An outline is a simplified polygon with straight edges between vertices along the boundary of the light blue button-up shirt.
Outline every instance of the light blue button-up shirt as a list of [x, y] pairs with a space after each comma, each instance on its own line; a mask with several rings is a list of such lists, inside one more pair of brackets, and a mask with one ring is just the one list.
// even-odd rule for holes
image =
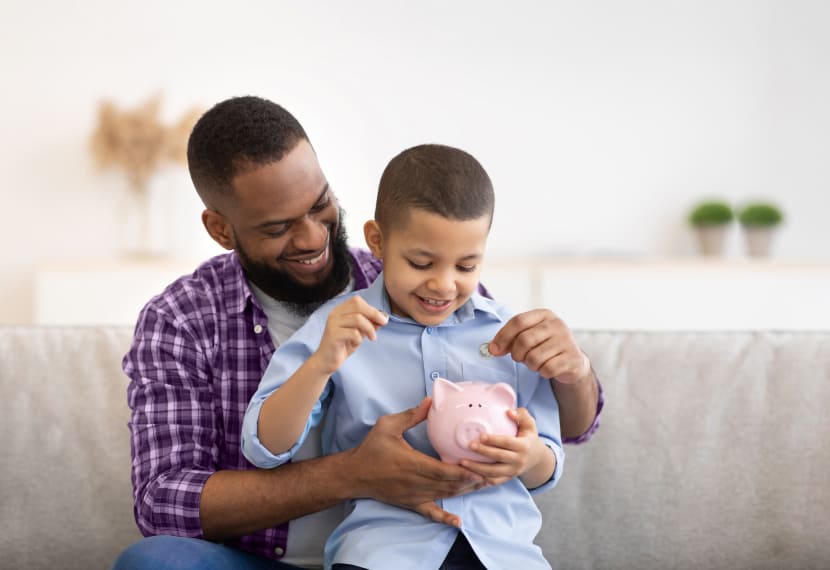
[[[379, 329], [376, 342], [365, 340], [332, 377], [311, 414], [301, 438], [289, 451], [275, 456], [261, 444], [256, 431], [262, 402], [293, 374], [318, 347], [331, 309], [351, 295], [340, 297], [322, 306], [274, 355], [244, 418], [242, 445], [245, 456], [258, 467], [271, 468], [287, 462], [303, 442], [311, 428], [323, 422], [322, 441], [325, 454], [352, 448], [360, 443], [380, 416], [414, 407], [431, 391], [436, 377], [457, 381], [507, 382], [515, 389], [519, 407], [526, 407], [535, 419], [540, 436], [556, 456], [556, 469], [548, 482], [531, 492], [535, 493], [553, 487], [561, 475], [564, 457], [560, 435], [558, 406], [549, 382], [508, 356], [484, 358], [478, 347], [491, 340], [511, 315], [504, 307], [476, 293], [441, 325], [425, 327], [410, 319], [393, 315], [380, 277], [367, 289], [353, 293], [390, 315], [389, 323]], [[327, 568], [334, 563], [347, 563], [368, 568], [437, 569], [450, 550], [459, 529], [430, 521], [417, 513], [369, 499], [350, 500], [347, 518], [338, 526], [326, 544], [324, 560]], [[507, 483], [438, 502], [445, 510], [461, 517], [463, 532], [483, 564], [489, 568], [550, 568], [533, 541], [541, 526], [541, 516], [528, 491], [517, 477]], [[405, 439], [414, 448], [435, 457], [423, 423], [406, 432]]]

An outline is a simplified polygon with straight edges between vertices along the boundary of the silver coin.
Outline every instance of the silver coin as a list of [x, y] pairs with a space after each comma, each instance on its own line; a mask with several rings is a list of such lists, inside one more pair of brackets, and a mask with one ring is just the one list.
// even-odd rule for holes
[[485, 358], [489, 358], [493, 356], [490, 352], [489, 347], [489, 342], [484, 342], [486, 343], [481, 344], [479, 348], [479, 352], [482, 357]]

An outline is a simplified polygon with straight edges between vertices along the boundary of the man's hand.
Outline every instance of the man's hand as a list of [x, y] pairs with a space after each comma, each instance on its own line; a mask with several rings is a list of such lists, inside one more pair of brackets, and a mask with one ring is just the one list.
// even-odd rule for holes
[[447, 464], [413, 449], [403, 438], [404, 432], [425, 420], [432, 400], [426, 397], [417, 407], [402, 412], [381, 417], [361, 444], [352, 450], [352, 465], [357, 476], [360, 491], [358, 496], [367, 497], [415, 511], [434, 521], [460, 527], [460, 518], [439, 508], [434, 500], [471, 492], [483, 484], [482, 477], [460, 466]]
[[570, 330], [563, 320], [548, 309], [537, 309], [516, 315], [507, 322], [489, 344], [490, 353], [495, 356], [501, 356], [509, 353], [515, 361], [522, 363], [545, 378], [553, 379], [565, 384], [573, 384], [593, 377], [589, 359], [579, 348]]

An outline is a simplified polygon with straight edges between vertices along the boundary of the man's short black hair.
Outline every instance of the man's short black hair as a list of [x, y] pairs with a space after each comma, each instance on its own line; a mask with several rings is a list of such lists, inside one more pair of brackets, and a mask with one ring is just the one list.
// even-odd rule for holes
[[303, 128], [294, 116], [278, 104], [263, 98], [252, 96], [244, 96], [228, 99], [217, 104], [209, 110], [198, 120], [189, 137], [187, 152], [188, 166], [193, 184], [206, 206], [211, 207], [216, 200], [231, 195], [233, 177], [253, 166], [260, 166], [278, 161], [301, 141], [309, 140]]

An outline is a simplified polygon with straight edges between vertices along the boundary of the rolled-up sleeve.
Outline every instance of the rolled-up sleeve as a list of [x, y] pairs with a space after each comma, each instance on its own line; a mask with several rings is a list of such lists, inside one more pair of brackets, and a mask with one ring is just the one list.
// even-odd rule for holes
[[282, 386], [312, 354], [312, 346], [306, 338], [319, 339], [320, 333], [314, 332], [316, 324], [309, 322], [274, 353], [258, 387], [247, 408], [242, 427], [242, 453], [248, 461], [260, 468], [272, 468], [280, 466], [290, 460], [305, 441], [309, 432], [321, 422], [325, 411], [324, 404], [329, 394], [330, 384], [325, 387], [320, 397], [315, 403], [303, 430], [297, 441], [285, 452], [274, 454], [262, 444], [258, 432], [258, 425], [262, 406], [267, 398]]

